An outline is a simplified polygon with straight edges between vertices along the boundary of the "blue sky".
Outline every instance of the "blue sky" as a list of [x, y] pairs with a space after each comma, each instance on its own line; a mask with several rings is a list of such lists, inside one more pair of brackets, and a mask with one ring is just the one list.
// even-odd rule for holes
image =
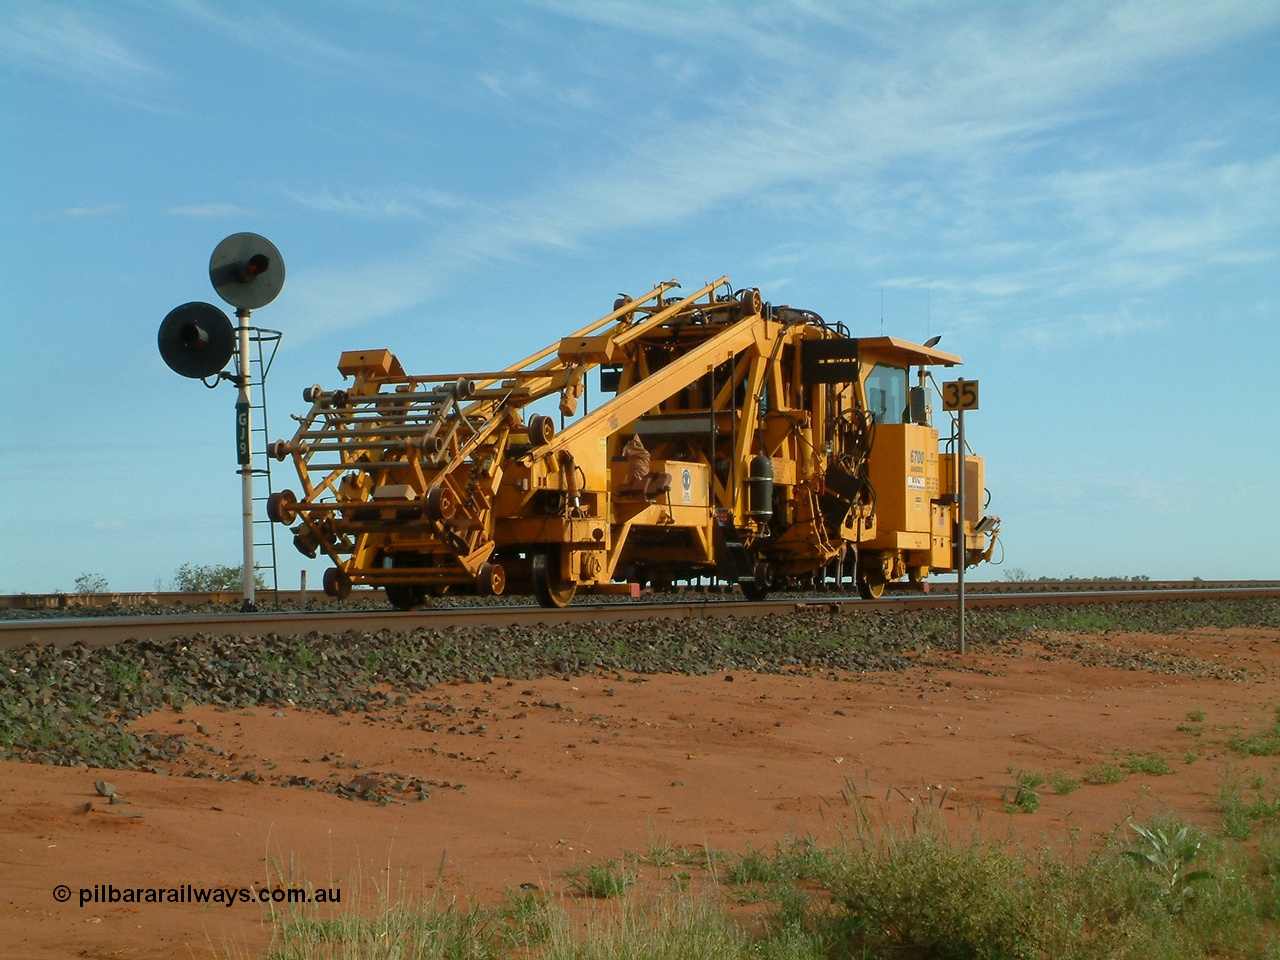
[[[673, 275], [690, 288], [721, 275], [864, 333], [942, 339], [982, 384], [982, 408], [965, 422], [1004, 526], [1005, 564], [980, 574], [1280, 577], [1280, 523], [1272, 497], [1280, 471], [1273, 347], [1280, 311], [1280, 2], [1249, 2], [731, 3], [535, 0], [528, 2], [111, 2], [6, 3], [0, 10], [0, 397], [5, 413], [0, 440], [0, 592], [70, 590], [80, 573], [101, 573], [115, 590], [151, 589], [185, 563], [239, 563], [239, 484], [234, 461], [233, 393], [174, 376], [156, 354], [156, 327], [176, 304], [216, 299], [206, 279], [209, 254], [224, 235], [249, 230], [271, 238], [289, 264], [285, 291], [253, 321], [285, 334], [267, 389], [273, 435], [288, 436], [305, 385], [336, 386], [340, 351], [389, 346], [417, 373], [480, 370], [514, 361], [608, 311], [617, 291], [640, 292]], [[283, 547], [281, 585], [295, 586], [305, 560]]]

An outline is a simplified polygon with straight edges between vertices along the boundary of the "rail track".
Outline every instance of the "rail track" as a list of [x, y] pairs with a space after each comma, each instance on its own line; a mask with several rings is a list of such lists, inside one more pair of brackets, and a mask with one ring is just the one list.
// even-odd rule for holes
[[[0, 611], [68, 611], [80, 609], [127, 608], [147, 609], [190, 606], [240, 605], [240, 591], [158, 591], [22, 594], [0, 595]], [[1073, 579], [1068, 580], [966, 581], [966, 594], [992, 593], [1005, 594], [1019, 593], [1098, 592], [1252, 588], [1280, 588], [1280, 580], [1212, 581], [1198, 580], [1164, 581], [1100, 579], [1094, 580]], [[282, 590], [258, 590], [259, 599], [276, 605], [339, 607], [354, 605], [363, 596], [378, 604], [385, 603], [381, 590], [355, 590], [347, 601], [333, 600], [318, 590]], [[673, 595], [722, 595], [732, 592], [733, 588], [722, 585], [679, 587]], [[932, 581], [927, 586], [930, 594], [954, 594], [955, 583]], [[889, 585], [890, 596], [899, 595], [898, 585]], [[919, 591], [902, 585], [901, 592], [914, 594]], [[843, 593], [832, 586], [831, 592], [838, 596]]]
[[[196, 633], [237, 636], [300, 635], [316, 631], [331, 634], [348, 632], [403, 631], [457, 627], [501, 627], [515, 625], [554, 625], [593, 622], [621, 623], [655, 619], [699, 620], [720, 617], [757, 617], [802, 612], [854, 615], [870, 611], [949, 610], [956, 608], [956, 595], [941, 590], [928, 594], [900, 594], [873, 601], [848, 598], [847, 594], [783, 596], [759, 602], [730, 599], [720, 594], [674, 594], [662, 601], [583, 602], [563, 609], [548, 609], [534, 605], [501, 604], [437, 607], [404, 612], [385, 609], [323, 609], [118, 616], [54, 616], [0, 620], [0, 649], [12, 649], [30, 644], [66, 647], [79, 642], [91, 646], [108, 646], [130, 640], [166, 640]], [[1203, 600], [1280, 598], [1280, 582], [1160, 583], [1135, 588], [1132, 582], [1107, 582], [1108, 587], [1068, 580], [1076, 589], [1022, 589], [994, 590], [1004, 584], [989, 584], [967, 596], [965, 605], [971, 609]], [[189, 603], [220, 598], [222, 595], [184, 595]]]

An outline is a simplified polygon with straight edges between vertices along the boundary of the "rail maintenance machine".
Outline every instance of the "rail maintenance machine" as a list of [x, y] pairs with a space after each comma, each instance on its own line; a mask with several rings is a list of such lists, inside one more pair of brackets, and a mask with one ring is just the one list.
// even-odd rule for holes
[[[810, 311], [765, 303], [755, 287], [734, 291], [726, 276], [680, 298], [674, 279], [638, 298], [618, 297], [611, 313], [502, 371], [431, 376], [409, 375], [389, 350], [344, 351], [337, 370], [353, 382], [334, 391], [312, 385], [294, 438], [273, 443], [272, 456], [295, 464], [302, 492], [279, 491], [268, 500], [269, 518], [292, 528], [295, 546], [308, 557], [323, 552], [334, 564], [324, 574], [325, 593], [342, 599], [356, 584], [383, 588], [392, 606], [408, 610], [446, 592], [531, 593], [546, 607], [564, 607], [579, 592], [627, 592], [635, 582], [666, 588], [676, 581], [712, 576], [735, 584], [752, 600], [788, 584], [853, 578], [862, 597], [875, 599], [894, 580], [922, 584], [928, 575], [990, 560], [1000, 520], [984, 514], [983, 459], [940, 444], [931, 416], [929, 367], [960, 364], [955, 355], [886, 336], [856, 338]], [[603, 401], [586, 411], [587, 374], [596, 370]], [[957, 470], [964, 470], [965, 504], [956, 502]]]

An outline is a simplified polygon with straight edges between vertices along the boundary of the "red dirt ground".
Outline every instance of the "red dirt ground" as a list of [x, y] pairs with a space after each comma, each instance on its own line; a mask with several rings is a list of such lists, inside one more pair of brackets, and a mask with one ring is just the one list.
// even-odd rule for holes
[[[176, 733], [199, 745], [168, 766], [173, 775], [0, 763], [0, 954], [17, 958], [261, 957], [271, 940], [272, 926], [262, 905], [79, 903], [82, 887], [253, 887], [302, 881], [370, 901], [379, 889], [431, 890], [437, 883], [486, 896], [528, 883], [559, 894], [565, 868], [644, 851], [656, 841], [742, 851], [804, 836], [832, 840], [854, 817], [841, 792], [856, 791], [875, 813], [906, 818], [916, 804], [942, 803], [948, 822], [1000, 834], [1012, 830], [1030, 847], [1077, 838], [1086, 844], [1157, 811], [1217, 829], [1214, 799], [1228, 776], [1278, 773], [1276, 758], [1241, 759], [1224, 748], [1230, 734], [1269, 725], [1280, 697], [1280, 629], [1233, 629], [1160, 636], [1109, 634], [1061, 639], [1250, 671], [1248, 680], [1233, 681], [1085, 665], [1031, 643], [995, 654], [927, 653], [907, 673], [768, 675], [739, 672], [701, 677], [600, 675], [440, 686], [380, 715], [341, 716], [274, 709], [164, 711], [137, 722], [136, 731]], [[1134, 753], [1160, 753], [1173, 771], [1056, 794], [1046, 786], [1036, 813], [1006, 813], [1016, 770], [1057, 771], [1073, 778]], [[445, 783], [424, 800], [380, 805], [269, 781], [287, 775], [376, 786], [389, 774]], [[179, 776], [192, 768], [231, 774], [254, 769], [269, 782], [233, 782]], [[102, 778], [128, 803], [109, 804], [93, 787]], [[72, 888], [69, 902], [54, 900], [58, 883]], [[1192, 711], [1203, 711], [1204, 722], [1187, 724]]]

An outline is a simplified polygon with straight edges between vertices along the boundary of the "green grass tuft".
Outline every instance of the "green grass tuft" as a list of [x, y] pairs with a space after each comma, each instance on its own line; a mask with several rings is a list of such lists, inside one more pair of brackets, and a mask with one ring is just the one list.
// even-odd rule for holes
[[1223, 834], [1230, 839], [1244, 840], [1250, 837], [1254, 823], [1280, 824], [1280, 787], [1275, 780], [1256, 776], [1243, 784], [1233, 777], [1225, 781], [1216, 799], [1216, 806], [1221, 816]]
[[1246, 757], [1257, 756], [1280, 756], [1280, 708], [1277, 708], [1275, 719], [1270, 724], [1250, 735], [1236, 734], [1230, 738], [1227, 745], [1229, 749]]
[[[532, 893], [510, 894], [505, 902], [484, 905], [443, 898], [381, 900], [374, 905], [342, 902], [343, 914], [320, 916], [303, 909], [275, 915], [276, 936], [267, 960], [390, 960], [396, 958], [487, 960], [511, 956], [555, 960], [794, 960], [1090, 960], [1103, 957], [1137, 960], [1277, 960], [1269, 945], [1280, 931], [1280, 831], [1270, 829], [1252, 860], [1244, 847], [1217, 840], [1185, 824], [1159, 819], [1133, 826], [1127, 841], [1113, 841], [1081, 862], [1043, 853], [1031, 859], [1007, 838], [952, 839], [936, 811], [899, 830], [860, 821], [851, 835], [836, 845], [818, 845], [808, 838], [733, 857], [707, 855], [700, 886], [689, 869], [651, 888], [628, 882], [609, 907], [586, 910]], [[594, 878], [631, 876], [606, 860]], [[591, 878], [591, 867], [565, 874], [572, 890], [582, 892], [577, 877]], [[739, 896], [742, 883], [751, 887], [750, 896]]]
[[1006, 803], [1006, 812], [1016, 812], [1033, 813], [1041, 806], [1041, 797], [1038, 791], [1045, 782], [1045, 777], [1039, 773], [1009, 768], [1009, 772], [1015, 775], [1016, 787], [1012, 799]]
[[619, 866], [616, 861], [609, 861], [570, 868], [564, 874], [572, 888], [580, 895], [601, 899], [608, 899], [618, 897], [626, 893], [636, 881], [636, 873]]
[[1172, 772], [1166, 759], [1158, 754], [1150, 753], [1131, 753], [1119, 764], [1130, 773], [1160, 776], [1167, 775]]
[[1080, 787], [1080, 781], [1070, 777], [1059, 771], [1051, 771], [1048, 775], [1048, 783], [1055, 793], [1059, 795], [1065, 795], [1074, 791]]
[[1126, 770], [1114, 764], [1103, 762], [1090, 769], [1084, 776], [1084, 780], [1088, 783], [1102, 785], [1107, 785], [1122, 782], [1128, 775]]

